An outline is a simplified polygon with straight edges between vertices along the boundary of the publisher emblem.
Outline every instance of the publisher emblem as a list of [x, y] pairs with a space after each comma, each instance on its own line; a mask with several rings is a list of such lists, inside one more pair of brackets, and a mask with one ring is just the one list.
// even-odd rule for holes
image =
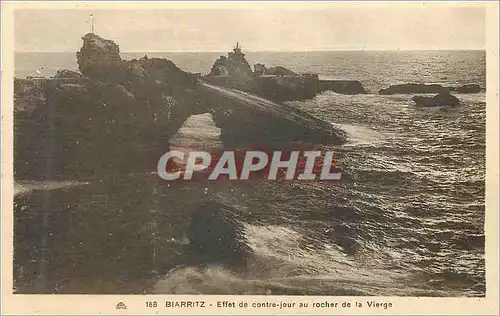
[[116, 306], [116, 309], [127, 309], [127, 307], [123, 302], [119, 302]]

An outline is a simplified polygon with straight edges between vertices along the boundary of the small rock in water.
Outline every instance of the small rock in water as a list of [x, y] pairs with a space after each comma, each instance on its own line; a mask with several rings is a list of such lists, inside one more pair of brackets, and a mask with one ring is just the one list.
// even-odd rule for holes
[[433, 97], [414, 96], [412, 99], [416, 104], [418, 106], [428, 107], [445, 106], [458, 106], [459, 102], [458, 98], [450, 94], [448, 90], [444, 90], [437, 95]]
[[458, 93], [477, 93], [481, 92], [481, 87], [477, 84], [467, 84], [456, 88], [455, 91]]

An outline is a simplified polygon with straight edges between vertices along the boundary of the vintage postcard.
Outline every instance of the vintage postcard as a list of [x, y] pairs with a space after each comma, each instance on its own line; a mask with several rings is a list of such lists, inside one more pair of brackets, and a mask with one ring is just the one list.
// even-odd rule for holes
[[498, 315], [498, 33], [498, 2], [421, 2], [120, 2], [26, 2], [2, 1], [2, 315], [214, 314], [391, 315], [417, 314]]

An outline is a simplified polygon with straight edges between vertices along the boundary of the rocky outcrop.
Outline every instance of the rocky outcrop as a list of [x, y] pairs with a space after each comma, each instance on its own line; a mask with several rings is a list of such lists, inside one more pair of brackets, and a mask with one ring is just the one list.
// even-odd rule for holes
[[[307, 141], [313, 143], [343, 143], [346, 138], [345, 133], [334, 129], [328, 124], [301, 111], [248, 94], [244, 94], [221, 88], [207, 88], [198, 77], [182, 71], [170, 60], [155, 58], [144, 58], [128, 61], [121, 59], [117, 45], [94, 34], [88, 34], [83, 37], [83, 46], [76, 56], [82, 76], [75, 72], [61, 71], [55, 78], [37, 79], [21, 79], [15, 81], [15, 131], [14, 164], [15, 178], [35, 180], [90, 179], [137, 172], [148, 172], [156, 170], [157, 161], [169, 148], [169, 139], [192, 114], [212, 113], [216, 124], [222, 131], [222, 139], [232, 146], [261, 145], [297, 141]], [[240, 75], [246, 76], [247, 66], [242, 66]], [[291, 86], [285, 91], [293, 91], [295, 87]], [[287, 81], [283, 86], [291, 85]]]
[[364, 87], [363, 87], [362, 83], [356, 80], [319, 80], [319, 86], [318, 90], [321, 92], [326, 91], [331, 91], [342, 94], [348, 94], [352, 95], [357, 94], [366, 94], [368, 93]]
[[482, 91], [481, 86], [480, 86], [477, 84], [468, 84], [461, 86], [457, 87], [454, 91], [458, 93], [478, 93]]
[[201, 101], [195, 91], [197, 80], [179, 69], [170, 61], [162, 59], [145, 59], [126, 61], [121, 59], [117, 45], [94, 34], [88, 34], [83, 37], [83, 47], [76, 55], [81, 72], [86, 78], [78, 84], [65, 84], [61, 77], [80, 77], [73, 73], [62, 71], [57, 74], [55, 80], [23, 80], [15, 89], [16, 102], [15, 125], [15, 178], [44, 179], [73, 179], [98, 177], [103, 174], [115, 174], [154, 170], [158, 159], [168, 148], [168, 140], [182, 125], [190, 115], [197, 113]]
[[258, 63], [254, 65], [254, 75], [262, 75], [266, 73], [267, 72], [267, 68], [264, 64]]
[[179, 69], [172, 61], [158, 58], [147, 58], [146, 56], [138, 60], [125, 61], [120, 58], [118, 45], [112, 41], [103, 39], [95, 34], [89, 33], [83, 37], [83, 46], [77, 54], [77, 59], [80, 71], [85, 76], [95, 80], [112, 84], [117, 84], [121, 85], [141, 99], [155, 99], [184, 93], [186, 88], [193, 89], [196, 85], [197, 79], [193, 76]]
[[248, 86], [252, 80], [253, 72], [248, 62], [245, 58], [245, 54], [242, 53], [238, 45], [237, 45], [232, 52], [229, 52], [227, 57], [225, 56], [220, 56], [213, 65], [209, 74], [207, 77], [211, 81], [215, 83], [239, 89], [248, 90]]
[[71, 179], [86, 179], [115, 174], [125, 174], [154, 169], [158, 159], [168, 148], [168, 138], [179, 129], [192, 112], [177, 100], [172, 99], [160, 105], [157, 100], [140, 100], [122, 86], [99, 82], [91, 82], [83, 86], [69, 85], [65, 86], [47, 82], [42, 87], [43, 100], [30, 111], [25, 111], [20, 108], [15, 114], [15, 133], [14, 158], [16, 179], [44, 179], [48, 180]]
[[14, 81], [14, 113], [24, 112], [25, 113], [30, 113], [39, 107], [44, 106], [47, 100], [45, 93], [45, 86], [43, 81], [27, 80], [19, 79], [15, 78]]
[[252, 81], [250, 87], [249, 91], [262, 97], [279, 102], [310, 99], [314, 97], [318, 91], [317, 89], [319, 80], [317, 75], [301, 74], [303, 75], [287, 76], [288, 77], [269, 75], [255, 77]]
[[422, 84], [411, 83], [407, 84], [392, 85], [388, 88], [379, 90], [379, 94], [383, 95], [402, 94], [414, 94], [435, 93], [439, 93], [442, 91], [453, 91], [457, 93], [477, 93], [482, 91], [480, 86], [476, 84], [469, 84], [457, 87], [444, 86], [437, 84]]
[[88, 33], [83, 38], [83, 45], [77, 55], [77, 63], [82, 74], [91, 78], [105, 82], [119, 82], [125, 78], [126, 67], [121, 58], [118, 45], [112, 41], [104, 39], [92, 33]]
[[53, 78], [62, 79], [84, 79], [84, 76], [81, 74], [77, 72], [65, 69], [61, 70], [58, 70], [54, 76]]
[[438, 84], [422, 84], [410, 83], [408, 84], [391, 85], [389, 88], [379, 90], [379, 94], [383, 95], [402, 94], [407, 94], [428, 93], [438, 93], [444, 90], [448, 90], [449, 89]]
[[316, 95], [319, 81], [317, 75], [298, 75], [294, 72], [290, 70], [280, 66], [268, 68], [262, 64], [254, 64], [255, 72], [253, 72], [248, 63], [238, 44], [237, 44], [233, 51], [228, 53], [228, 57], [222, 56], [215, 62], [210, 72], [204, 79], [210, 83], [255, 94], [273, 101], [278, 102], [309, 99]]
[[459, 99], [452, 95], [447, 91], [442, 91], [437, 95], [433, 97], [414, 96], [412, 99], [416, 104], [418, 106], [425, 107], [448, 106], [458, 106], [459, 104]]
[[264, 74], [266, 75], [277, 76], [298, 76], [298, 74], [291, 70], [281, 66], [276, 66], [266, 69], [266, 70]]
[[244, 227], [237, 217], [237, 211], [226, 205], [213, 201], [209, 200], [197, 208], [191, 215], [191, 220], [188, 231], [189, 245], [189, 249], [193, 259], [193, 263], [197, 265], [217, 264], [229, 267], [240, 267], [246, 265], [247, 257], [252, 253], [252, 249], [247, 245], [246, 239], [244, 233]]
[[278, 66], [267, 68], [265, 64], [258, 63], [254, 65], [253, 73], [241, 50], [237, 44], [233, 52], [228, 53], [228, 57], [222, 56], [215, 62], [210, 72], [204, 79], [210, 83], [225, 87], [236, 89], [252, 93], [276, 102], [295, 101], [310, 99], [314, 97], [319, 93], [328, 90], [344, 94], [358, 94], [367, 92], [359, 81], [349, 80], [319, 80], [318, 74], [299, 74], [282, 66]]
[[271, 148], [275, 150], [283, 148], [290, 144], [296, 146], [296, 142], [303, 142], [311, 144], [341, 144], [347, 140], [346, 132], [332, 127], [332, 125], [293, 107], [285, 104], [278, 104], [266, 99], [250, 94], [234, 90], [228, 90], [205, 83], [201, 85], [200, 90], [205, 92], [206, 102], [210, 104], [218, 104], [222, 106], [211, 110], [215, 124], [221, 128], [221, 138], [226, 146], [242, 148]]

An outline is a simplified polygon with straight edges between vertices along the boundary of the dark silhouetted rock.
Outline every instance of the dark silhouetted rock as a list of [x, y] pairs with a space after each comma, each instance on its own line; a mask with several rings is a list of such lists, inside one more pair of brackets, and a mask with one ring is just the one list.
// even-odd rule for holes
[[278, 104], [266, 99], [244, 92], [226, 89], [203, 83], [200, 88], [208, 104], [220, 106], [211, 110], [215, 124], [221, 129], [221, 138], [227, 146], [239, 146], [243, 145], [265, 147], [270, 146], [274, 149], [287, 143], [294, 142], [304, 142], [318, 144], [342, 144], [347, 140], [346, 132], [335, 128], [329, 123], [321, 120], [305, 112], [286, 104]]
[[252, 71], [240, 48], [237, 45], [232, 52], [228, 53], [228, 57], [222, 56], [215, 62], [210, 72], [204, 79], [209, 82], [216, 85], [252, 93], [276, 102], [310, 99], [316, 95], [319, 81], [317, 75], [310, 75], [306, 74], [298, 75], [294, 72], [290, 70], [280, 66], [269, 68], [262, 64], [258, 64], [254, 65], [256, 72]]
[[82, 37], [83, 41], [83, 45], [77, 55], [77, 63], [82, 74], [90, 78], [106, 82], [107, 81], [118, 82], [126, 78], [125, 73], [125, 67], [120, 56], [119, 47], [117, 44], [110, 40], [104, 39], [92, 33], [89, 33]]
[[238, 220], [237, 211], [226, 205], [212, 201], [209, 201], [202, 205], [191, 214], [191, 220], [189, 230], [190, 249], [194, 261], [204, 265], [215, 264], [222, 264], [231, 267], [240, 267], [245, 265], [248, 255], [252, 252], [250, 247], [247, 246], [242, 223]]
[[409, 84], [392, 85], [388, 88], [379, 90], [379, 94], [383, 95], [402, 94], [407, 94], [428, 93], [438, 93], [445, 89], [449, 89], [437, 84], [419, 84], [411, 83]]
[[267, 69], [265, 73], [266, 75], [285, 76], [297, 76], [298, 74], [289, 69], [286, 68], [281, 66], [275, 66], [277, 67], [272, 67]]
[[68, 69], [64, 69], [62, 70], [58, 70], [54, 76], [54, 78], [63, 79], [83, 79], [84, 77], [83, 75], [75, 71], [67, 70]]
[[19, 79], [15, 87], [15, 122], [16, 126], [14, 154], [16, 178], [59, 180], [67, 178], [84, 179], [122, 173], [153, 171], [160, 156], [168, 150], [168, 140], [192, 114], [199, 114], [198, 97], [195, 91], [197, 79], [179, 69], [170, 61], [156, 58], [125, 61], [120, 58], [118, 45], [93, 34], [83, 36], [83, 45], [77, 56], [80, 71], [87, 78], [81, 78], [73, 72], [60, 71], [55, 79], [37, 80]]
[[254, 74], [257, 75], [262, 75], [266, 73], [267, 69], [267, 68], [264, 64], [258, 63], [254, 65]]
[[258, 63], [254, 65], [254, 72], [252, 72], [240, 48], [237, 46], [234, 51], [229, 53], [228, 57], [222, 56], [215, 62], [210, 72], [204, 79], [209, 82], [216, 85], [252, 93], [265, 98], [276, 102], [297, 101], [314, 98], [317, 94], [327, 90], [331, 90], [338, 93], [349, 94], [368, 93], [359, 81], [349, 80], [319, 80], [318, 74], [299, 74], [282, 66], [278, 66], [267, 68], [266, 65]]
[[[344, 143], [346, 135], [329, 124], [299, 110], [251, 95], [215, 87], [205, 86], [198, 77], [182, 71], [171, 61], [158, 58], [144, 58], [128, 61], [120, 59], [118, 45], [93, 34], [83, 36], [83, 45], [77, 56], [79, 67], [84, 77], [64, 71], [59, 73], [60, 78], [15, 79], [15, 129], [14, 166], [15, 178], [35, 180], [91, 179], [136, 172], [150, 172], [156, 170], [158, 159], [169, 149], [169, 140], [192, 114], [213, 113], [215, 123], [222, 131], [222, 138], [230, 144], [249, 144], [254, 145], [281, 142], [306, 141], [314, 143]], [[299, 81], [306, 77], [296, 76], [297, 83], [277, 81], [276, 86], [282, 89], [277, 98], [281, 98], [289, 92], [310, 93], [303, 87], [315, 86]], [[239, 73], [244, 77], [248, 75], [249, 67], [241, 64]]]
[[444, 90], [437, 95], [433, 97], [415, 96], [411, 99], [417, 104], [415, 105], [425, 107], [446, 106], [458, 106], [459, 102], [458, 98], [450, 94], [448, 90]]
[[279, 102], [310, 99], [314, 97], [317, 93], [317, 89], [319, 81], [317, 75], [313, 74], [300, 74], [302, 75], [291, 76], [283, 77], [285, 76], [266, 75], [254, 77], [249, 91], [267, 99]]
[[481, 87], [477, 84], [467, 84], [456, 88], [455, 91], [455, 92], [460, 93], [477, 93], [481, 92]]
[[368, 93], [363, 86], [361, 82], [354, 80], [319, 80], [319, 92], [327, 91], [331, 91], [342, 94], [364, 94]]
[[46, 98], [44, 86], [45, 86], [44, 82], [42, 81], [26, 79], [17, 79], [17, 77], [14, 81], [14, 113], [23, 112], [30, 113], [39, 107], [44, 105], [46, 102]]
[[216, 61], [212, 67], [210, 72], [207, 77], [211, 82], [232, 87], [230, 88], [246, 89], [252, 80], [253, 72], [248, 62], [245, 58], [245, 54], [241, 50], [238, 44], [233, 50], [233, 52], [229, 52], [227, 57], [221, 56]]
[[83, 46], [77, 54], [77, 59], [80, 71], [85, 76], [94, 80], [122, 85], [128, 90], [134, 93], [140, 94], [146, 98], [150, 95], [160, 93], [173, 96], [175, 90], [182, 91], [186, 88], [195, 88], [197, 80], [196, 77], [189, 74], [178, 68], [172, 61], [159, 58], [148, 58], [146, 56], [138, 60], [125, 61], [121, 59], [118, 45], [112, 41], [104, 39], [95, 34], [89, 33], [83, 37]]

